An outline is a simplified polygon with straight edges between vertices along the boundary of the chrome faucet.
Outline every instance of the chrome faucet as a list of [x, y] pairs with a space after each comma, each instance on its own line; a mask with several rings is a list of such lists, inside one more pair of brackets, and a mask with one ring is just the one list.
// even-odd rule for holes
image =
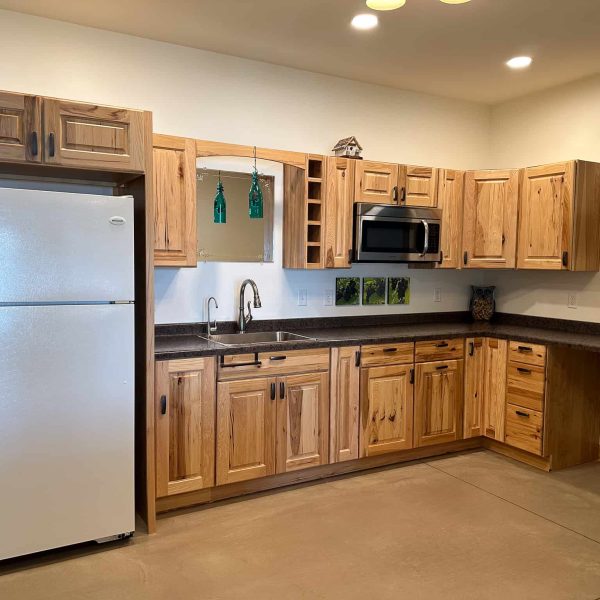
[[253, 302], [254, 308], [262, 308], [259, 292], [256, 284], [252, 279], [247, 279], [241, 284], [240, 293], [239, 315], [238, 324], [240, 333], [245, 333], [247, 325], [252, 321], [251, 302], [248, 300], [248, 315], [245, 314], [244, 303], [245, 298], [244, 295], [246, 286], [249, 284], [252, 288], [254, 296]]
[[219, 309], [217, 301], [215, 297], [209, 297], [207, 304], [207, 333], [209, 337], [213, 334], [217, 333], [217, 323], [216, 318], [213, 322], [211, 319], [211, 311], [210, 309], [211, 305], [211, 301], [214, 301], [215, 309]]

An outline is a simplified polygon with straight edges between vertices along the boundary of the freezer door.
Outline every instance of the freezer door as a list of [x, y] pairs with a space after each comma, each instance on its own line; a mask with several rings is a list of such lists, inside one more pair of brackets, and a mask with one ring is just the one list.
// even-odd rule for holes
[[1, 270], [0, 303], [23, 303], [121, 301], [134, 301], [134, 248], [133, 199], [130, 195], [121, 197], [3, 188], [0, 192], [0, 260]]
[[12, 557], [123, 533], [134, 531], [134, 306], [128, 305], [37, 306], [0, 307], [0, 337], [3, 343], [0, 358], [0, 457], [1, 506], [0, 515], [0, 560]]

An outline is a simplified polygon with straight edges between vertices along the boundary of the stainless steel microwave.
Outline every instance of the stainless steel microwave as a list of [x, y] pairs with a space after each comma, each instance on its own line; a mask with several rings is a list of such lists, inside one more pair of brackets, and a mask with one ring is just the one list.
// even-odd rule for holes
[[441, 233], [441, 211], [437, 209], [362, 203], [356, 203], [355, 207], [354, 222], [354, 262], [439, 262], [443, 258], [440, 247]]

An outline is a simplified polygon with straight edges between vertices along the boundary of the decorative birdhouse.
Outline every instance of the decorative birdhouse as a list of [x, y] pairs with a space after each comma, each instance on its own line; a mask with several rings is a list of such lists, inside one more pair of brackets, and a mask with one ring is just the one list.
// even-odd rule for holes
[[361, 159], [360, 155], [362, 148], [357, 139], [353, 136], [339, 140], [332, 150], [334, 152], [336, 157], [359, 159]]

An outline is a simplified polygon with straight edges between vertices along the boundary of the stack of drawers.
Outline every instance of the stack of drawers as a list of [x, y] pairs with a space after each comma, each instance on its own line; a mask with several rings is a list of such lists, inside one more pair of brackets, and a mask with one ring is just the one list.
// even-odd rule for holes
[[506, 417], [505, 441], [508, 445], [542, 456], [542, 444], [544, 413], [545, 392], [546, 346], [510, 341], [509, 350], [507, 380], [507, 394]]

